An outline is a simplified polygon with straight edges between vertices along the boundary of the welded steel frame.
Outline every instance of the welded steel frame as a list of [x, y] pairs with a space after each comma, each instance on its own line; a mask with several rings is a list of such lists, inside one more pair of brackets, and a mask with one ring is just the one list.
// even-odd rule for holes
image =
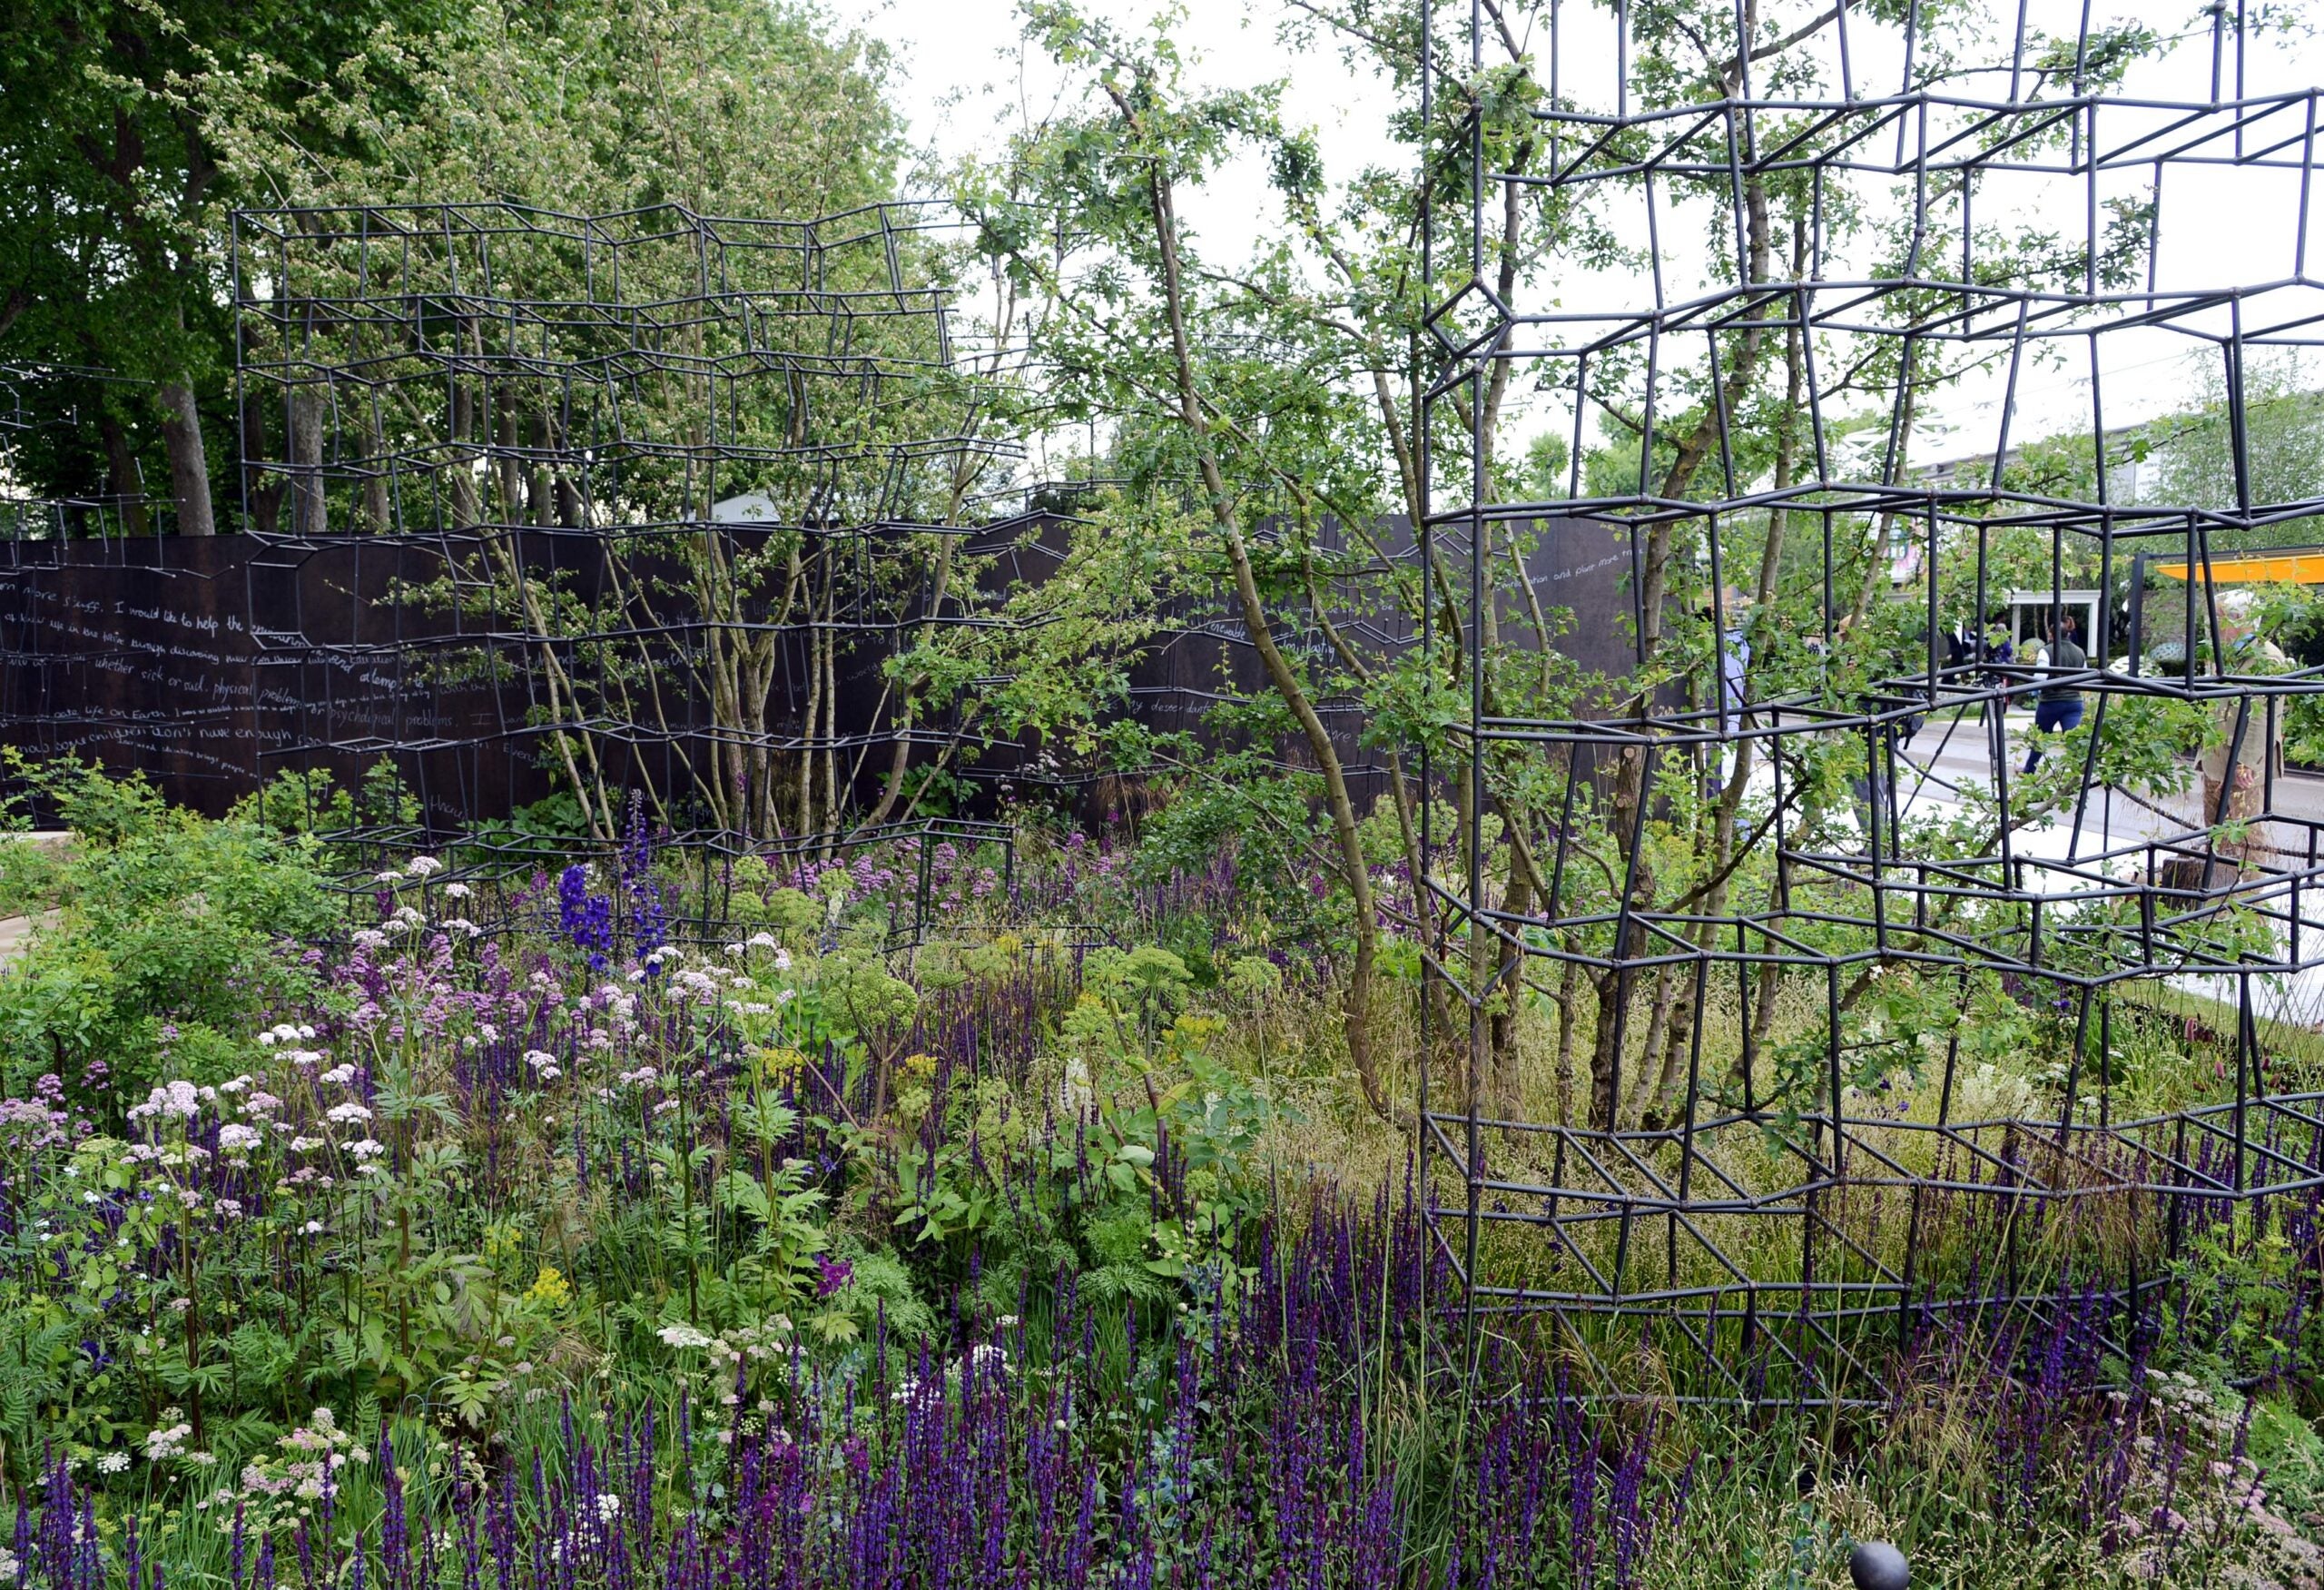
[[[804, 830], [838, 831], [863, 769], [952, 745], [958, 726], [876, 706], [841, 717], [842, 675], [859, 686], [926, 625], [984, 621], [929, 570], [952, 554], [894, 555], [965, 540], [992, 521], [984, 469], [1015, 451], [980, 428], [973, 377], [961, 367], [950, 298], [930, 265], [954, 223], [940, 207], [899, 202], [798, 222], [704, 217], [680, 206], [580, 216], [504, 202], [242, 211], [232, 221], [242, 526], [263, 548], [251, 561], [251, 612], [289, 615], [255, 633], [261, 673], [299, 726], [261, 772], [394, 760], [420, 788], [426, 813], [413, 843], [436, 843], [511, 797], [482, 787], [487, 750], [512, 783], [524, 758], [555, 753], [603, 791], [652, 791], [657, 826], [734, 846], [798, 840], [776, 805], [775, 779], [800, 779]], [[337, 705], [334, 679], [389, 681], [386, 722], [370, 690], [360, 719]], [[468, 716], [447, 728], [444, 705], [467, 686]], [[789, 558], [782, 587], [753, 560]], [[933, 515], [931, 481], [955, 485]]]
[[[1739, 94], [1683, 107], [1582, 107], [1559, 96], [1561, 11], [1547, 7], [1546, 99], [1530, 114], [1547, 166], [1521, 175], [1497, 170], [1468, 90], [1499, 14], [1474, 1], [1423, 10], [1422, 124], [1454, 151], [1423, 185], [1425, 545], [1462, 571], [1459, 642], [1467, 718], [1436, 784], [1469, 786], [1467, 872], [1430, 881], [1442, 914], [1426, 964], [1466, 1021], [1419, 1071], [1416, 1149], [1424, 1214], [1474, 1338], [1518, 1316], [1550, 1316], [1608, 1388], [1629, 1383], [1609, 1349], [1643, 1337], [1662, 1352], [1682, 1399], [1833, 1403], [1878, 1397], [1931, 1331], [2035, 1320], [2082, 1297], [2124, 1363], [2135, 1359], [2168, 1263], [2240, 1206], [2263, 1230], [2272, 1210], [2312, 1215], [2324, 1182], [2324, 1097], [2268, 1091], [2261, 1072], [2263, 984], [2324, 966], [2318, 816], [2293, 811], [2270, 765], [2250, 860], [2220, 872], [2221, 808], [2117, 842], [2112, 808], [2132, 797], [2092, 780], [2107, 708], [2145, 697], [2234, 706], [2236, 734], [2324, 686], [2324, 669], [2234, 667], [2210, 564], [2260, 528], [2313, 518], [2324, 501], [2253, 499], [2243, 403], [2248, 351], [2324, 343], [2324, 307], [2306, 251], [2320, 127], [2318, 92], [2242, 98], [2241, 37], [2215, 29], [2211, 97], [2185, 104], [2035, 89], [2022, 6], [2012, 66], [1985, 95], [1915, 83], [1878, 85], [1850, 77], [1847, 5], [1837, 7], [1841, 92], [1829, 101], [1755, 96], [1747, 64]], [[1595, 914], [1551, 895], [1520, 913], [1497, 910], [1482, 868], [1493, 757], [1561, 764], [1568, 795], [1624, 755], [1692, 766], [1709, 788], [1747, 744], [1774, 769], [1766, 823], [1748, 841], [1772, 848], [1782, 889], [1766, 909], [1708, 916], [1638, 897], [1635, 868]], [[1713, 639], [1702, 707], [1653, 694], [1585, 717], [1539, 720], [1489, 713], [1482, 640], [1490, 529], [1551, 518], [1600, 524], [1630, 549], [1633, 633], [1647, 631], [1638, 572], [1658, 526], [1691, 532]], [[2101, 599], [2091, 668], [2074, 677], [2096, 718], [2063, 856], [2013, 844], [2005, 709], [2057, 677], [1940, 655], [1939, 563], [1974, 558], [1974, 627], [1985, 627], [1989, 537], [2004, 526], [2047, 530], [2054, 614], [2069, 544], [2096, 550], [2103, 594], [2139, 555], [2184, 566], [2181, 657], [2209, 645], [2208, 667], [2158, 676]], [[1725, 699], [1728, 548], [1737, 520], [1782, 511], [1822, 530], [1822, 647], [1836, 641], [1834, 520], [1883, 517], [1920, 538], [1926, 654], [1837, 705], [1826, 690]], [[1699, 1018], [1674, 1117], [1629, 1124], [1618, 1072], [1610, 1121], [1497, 1119], [1481, 1087], [1494, 987], [1546, 993], [1568, 963], [1615, 979], [1624, 1020], [1647, 978], [1678, 968], [1681, 1001], [1730, 978], [1740, 1016], [1741, 1099], [1706, 1078]], [[2073, 1054], [2056, 1110], [2030, 1119], [1957, 1117], [1958, 1029], [1946, 1045], [1934, 1119], [1899, 1119], [1843, 1082], [1841, 983], [1901, 966], [1938, 977], [1997, 973], [2071, 1012]], [[2239, 492], [2232, 509], [2110, 502], [2102, 339], [2135, 327], [2172, 331], [2221, 360]], [[2004, 363], [2008, 382], [1984, 479], [1949, 486], [1903, 469], [1912, 409], [1893, 382], [1885, 465], [1865, 479], [1830, 441], [1827, 389], [1915, 342]], [[1492, 288], [1487, 231], [1512, 191], [1641, 205], [1655, 263], [1627, 311], [1517, 313]], [[2235, 1022], [2233, 1100], [2152, 1119], [2117, 1120], [2109, 1031], [2131, 989], [2206, 978]], [[2170, 183], [2223, 168], [2271, 174], [2299, 217], [2292, 254], [2226, 284], [2158, 280], [2156, 242]], [[1932, 181], [1956, 181], [1964, 213], [1984, 179], [2042, 180], [2070, 197], [2086, 268], [2079, 283], [1999, 278], [1964, 219], [1955, 257], [1923, 253]], [[2045, 342], [2087, 352], [2095, 499], [2049, 498], [2004, 481], [2020, 370]], [[1738, 474], [1720, 339], [1755, 331], [1806, 348], [1808, 458], [1785, 490]], [[1989, 853], [1935, 860], [1901, 853], [1900, 782], [1938, 780], [1946, 746], [1916, 753], [1897, 725], [1975, 712], [2000, 823]], [[1500, 365], [1576, 395], [1566, 496], [1504, 501], [1484, 485], [1483, 389]], [[1812, 1101], [1753, 1098], [1751, 1000], [1768, 974], [1827, 990], [1824, 1077]], [[1853, 849], [1805, 846], [1784, 825], [1792, 748], [1843, 736], [1863, 743], [1868, 798]], [[1908, 187], [1923, 222], [1901, 272], [1865, 274], [1825, 252], [1827, 199], [1850, 178]], [[1591, 369], [1629, 355], [1645, 368], [1637, 490], [1587, 498], [1581, 479]], [[1734, 249], [1710, 251], [1723, 277], [1689, 297], [1666, 282], [1657, 197], [1682, 180], [1728, 188]], [[1702, 366], [1718, 449], [1689, 497], [1657, 496], [1648, 473], [1681, 351]], [[1813, 184], [1807, 271], [1752, 275], [1742, 211], [1745, 182], [1776, 173]], [[2151, 194], [2142, 282], [2102, 281], [2105, 185], [2142, 172]], [[2147, 1233], [2071, 1279], [2021, 1263], [2034, 1227], [2082, 1220]], [[1938, 1210], [1989, 1239], [1965, 1273], [1924, 1273], [1922, 1231]], [[2231, 909], [2273, 948], [2226, 950], [2211, 933]], [[1493, 1273], [1496, 1231], [1524, 1232], [1525, 1275]], [[1901, 1266], [1866, 1239], [1886, 1219], [1908, 1223]], [[1480, 985], [1462, 945], [1484, 938], [1496, 973]], [[1821, 906], [1794, 910], [1792, 879], [1819, 885]], [[1894, 305], [1908, 291], [1936, 305], [1906, 323]], [[1846, 371], [1817, 370], [1829, 347], [1857, 351]], [[1564, 875], [1569, 829], [1559, 824], [1551, 870]], [[2103, 666], [2129, 640], [2127, 671]]]

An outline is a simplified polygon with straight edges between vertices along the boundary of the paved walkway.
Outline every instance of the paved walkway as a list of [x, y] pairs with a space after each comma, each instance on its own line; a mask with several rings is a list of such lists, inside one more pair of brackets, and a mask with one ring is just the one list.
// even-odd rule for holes
[[[0, 971], [21, 957], [34, 931], [54, 926], [62, 919], [59, 912], [52, 910], [29, 915], [0, 917]], [[71, 844], [71, 834], [60, 831], [0, 832], [0, 843], [40, 844], [58, 851]]]
[[[2107, 788], [2092, 791], [2078, 830], [2071, 815], [2061, 815], [2043, 830], [2014, 835], [2013, 851], [2031, 860], [2081, 859], [2155, 840], [2200, 835], [2207, 827], [2200, 775], [2190, 767], [2188, 787], [2172, 795], [2132, 796]], [[1899, 765], [1899, 796], [1905, 815], [1934, 815], [1956, 806], [1964, 789], [1990, 790], [1994, 780], [1989, 728], [1971, 715], [1959, 720], [1935, 716], [1902, 750], [1920, 772]], [[2324, 965], [2254, 986], [2264, 1014], [2324, 1030]], [[2324, 822], [2324, 776], [2289, 771], [2276, 780], [2272, 808], [2283, 816]], [[2302, 892], [2300, 959], [2324, 958], [2324, 890]], [[2290, 853], [2277, 864], [2304, 862], [2308, 830], [2283, 823], [2260, 825], [2254, 838]], [[2210, 998], [2235, 999], [2234, 980], [2210, 976], [2172, 978], [2173, 985]], [[2005, 725], [2013, 774], [2023, 765], [2023, 734], [2033, 722], [2031, 712], [2010, 715]], [[2064, 874], [2036, 865], [2026, 870], [2026, 886], [2058, 891], [2086, 885]], [[2282, 913], [2288, 902], [2278, 897], [2270, 907]], [[2115, 870], [2129, 873], [2128, 857]]]
[[13, 916], [0, 919], [0, 969], [5, 969], [21, 957], [32, 934], [36, 929], [54, 926], [61, 919], [61, 912], [48, 911], [34, 916]]

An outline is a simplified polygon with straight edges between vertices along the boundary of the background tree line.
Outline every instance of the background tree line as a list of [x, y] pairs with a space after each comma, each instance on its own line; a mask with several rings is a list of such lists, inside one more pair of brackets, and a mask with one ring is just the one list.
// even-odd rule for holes
[[[113, 499], [132, 532], [153, 528], [155, 510], [184, 535], [235, 528], [244, 495], [231, 466], [246, 451], [237, 425], [282, 424], [281, 417], [233, 411], [234, 336], [227, 218], [235, 207], [508, 199], [577, 213], [677, 202], [715, 214], [812, 216], [892, 196], [901, 142], [881, 48], [808, 9], [745, 0], [573, 0], [550, 5], [450, 0], [359, 0], [322, 6], [238, 0], [35, 0], [15, 10], [0, 48], [0, 359], [15, 366], [22, 432], [9, 461], [17, 487], [39, 497]], [[252, 481], [255, 512], [271, 513], [282, 487]]]

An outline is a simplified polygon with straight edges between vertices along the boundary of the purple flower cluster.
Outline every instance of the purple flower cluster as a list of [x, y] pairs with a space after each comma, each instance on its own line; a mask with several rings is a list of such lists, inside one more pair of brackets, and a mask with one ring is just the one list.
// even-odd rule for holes
[[[251, 1541], [238, 1513], [231, 1520], [230, 1590], [507, 1586], [508, 1590], [818, 1590], [1197, 1586], [1266, 1584], [1328, 1590], [1406, 1585], [1415, 1549], [1443, 1558], [1427, 1582], [1460, 1590], [1531, 1584], [1567, 1571], [1626, 1585], [1684, 1506], [1692, 1471], [1655, 1467], [1653, 1427], [1628, 1435], [1594, 1418], [1559, 1380], [1489, 1370], [1478, 1400], [1482, 1433], [1457, 1459], [1449, 1533], [1431, 1546], [1413, 1538], [1413, 1480], [1365, 1387], [1426, 1372], [1420, 1306], [1427, 1247], [1414, 1212], [1379, 1201], [1367, 1210], [1319, 1202], [1295, 1233], [1254, 1232], [1254, 1281], [1236, 1299], [1149, 1336], [1137, 1309], [1086, 1294], [1069, 1269], [1025, 1297], [1024, 1315], [956, 1323], [950, 1348], [874, 1338], [832, 1360], [796, 1354], [736, 1368], [730, 1386], [737, 1416], [716, 1446], [696, 1440], [693, 1416], [571, 1408], [528, 1449], [503, 1450], [494, 1469], [425, 1488], [404, 1477], [428, 1467], [419, 1427], [375, 1444], [376, 1506], [342, 1505]], [[94, 1502], [58, 1464], [17, 1512], [22, 1583], [66, 1590], [156, 1589], [157, 1566], [85, 1526]]]
[[585, 953], [592, 973], [602, 973], [606, 968], [615, 943], [611, 898], [588, 891], [586, 867], [576, 863], [564, 869], [558, 884], [559, 930], [566, 941]]

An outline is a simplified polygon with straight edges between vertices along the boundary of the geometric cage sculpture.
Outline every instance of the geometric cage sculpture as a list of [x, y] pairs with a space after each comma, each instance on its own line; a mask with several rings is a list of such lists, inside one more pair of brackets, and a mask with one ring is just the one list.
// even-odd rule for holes
[[990, 439], [971, 358], [957, 348], [939, 212], [898, 203], [809, 221], [718, 220], [671, 204], [611, 215], [566, 215], [507, 202], [298, 209], [237, 213], [232, 236], [244, 523], [265, 548], [251, 568], [262, 699], [297, 716], [295, 730], [263, 753], [289, 767], [329, 766], [349, 778], [386, 757], [422, 793], [427, 825], [440, 829], [562, 786], [601, 841], [621, 832], [623, 791], [645, 791], [658, 828], [743, 840], [830, 832], [860, 788], [879, 822], [910, 815], [913, 751], [953, 739], [881, 666], [934, 624], [966, 621], [974, 579], [959, 548], [1005, 448]]
[[[2148, 1346], [2172, 1261], [2206, 1232], [2240, 1243], [2298, 1220], [2311, 1244], [2324, 1169], [2324, 1100], [2270, 1088], [2263, 1028], [2324, 969], [2324, 800], [2280, 765], [2283, 718], [2324, 679], [2261, 644], [2237, 568], [2312, 531], [2316, 498], [2268, 499], [2253, 409], [2262, 361], [2319, 341], [2316, 94], [2244, 95], [2240, 40], [2215, 35], [2208, 97], [2167, 104], [2112, 90], [2103, 36], [2034, 37], [2023, 7], [1990, 74], [1915, 77], [1912, 8], [1882, 55], [1861, 6], [1823, 15], [1813, 74], [1777, 77], [1743, 19], [1702, 49], [1729, 63], [1718, 86], [1650, 103], [1591, 7], [1551, 8], [1530, 69], [1546, 93], [1513, 94], [1496, 9], [1428, 21], [1423, 94], [1429, 143], [1426, 574], [1446, 590], [1431, 655], [1465, 696], [1447, 867], [1429, 966], [1456, 1029], [1419, 1081], [1422, 1201], [1473, 1326], [1546, 1314], [1594, 1358], [1624, 1330], [1651, 1341], [1682, 1396], [1818, 1402], [1876, 1395], [1905, 1346], [1936, 1329], [2017, 1330], [2066, 1308], [2093, 1315], [2116, 1375]], [[1558, 696], [1526, 683], [1511, 550], [1546, 534], [1586, 538], [1628, 563], [1635, 670]], [[2131, 489], [2125, 410], [2159, 345], [2200, 358], [2216, 393], [2199, 434], [2219, 488], [2181, 501]], [[2128, 1030], [2158, 1020], [2156, 991], [2208, 998], [2223, 1070], [2214, 1099], [2126, 1120], [2115, 1061]], [[1571, 410], [1562, 489], [1514, 489], [1488, 420], [1498, 392], [1528, 389]], [[1994, 1099], [1972, 1009], [2016, 1011], [2054, 1036], [2064, 1061], [2044, 1095]], [[1512, 1007], [1558, 1009], [1579, 1069], [1555, 1106], [1504, 1072]], [[1548, 308], [1516, 301], [1541, 231], [1591, 225], [1631, 251], [1625, 269], [1561, 277]], [[1915, 428], [1974, 387], [1991, 394], [1955, 469], [1915, 468]], [[2232, 188], [2246, 228], [2233, 250], [2174, 246], [2171, 213]], [[1636, 454], [1619, 479], [1584, 477], [1585, 415], [1612, 415]], [[2038, 371], [2071, 371], [2077, 410], [2038, 437], [2018, 410]], [[2073, 648], [2000, 645], [2011, 594]], [[2024, 721], [2043, 694], [2080, 698], [2080, 724], [2046, 740]], [[1902, 79], [1863, 75], [1902, 51]]]

